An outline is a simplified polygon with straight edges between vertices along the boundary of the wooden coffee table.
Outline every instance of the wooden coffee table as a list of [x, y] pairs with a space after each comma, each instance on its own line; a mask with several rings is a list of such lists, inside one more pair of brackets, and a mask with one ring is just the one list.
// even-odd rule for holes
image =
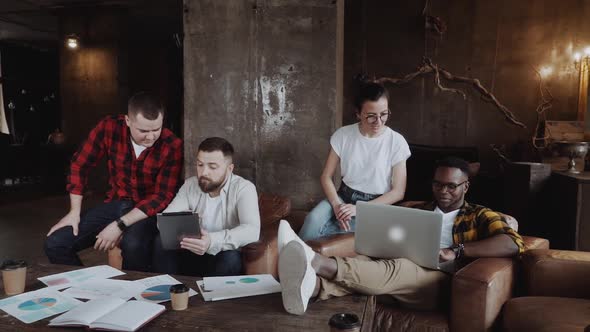
[[[266, 331], [275, 330], [283, 332], [288, 331], [328, 331], [328, 320], [334, 313], [354, 313], [361, 319], [362, 325], [361, 331], [371, 331], [375, 305], [375, 299], [371, 296], [353, 295], [309, 304], [307, 312], [301, 316], [291, 315], [285, 312], [282, 305], [281, 294], [275, 294], [212, 302], [205, 302], [199, 294], [190, 298], [188, 309], [183, 311], [173, 311], [169, 302], [165, 303], [167, 310], [161, 315], [143, 327], [140, 331], [179, 331], [192, 330], [196, 328], [200, 331]], [[30, 324], [25, 324], [0, 310], [0, 331], [36, 331], [40, 330], [57, 331], [73, 331], [82, 329], [47, 327], [48, 321], [55, 316]], [[47, 264], [37, 264], [29, 267], [27, 273], [27, 291], [36, 290], [45, 286], [35, 278], [77, 269], [77, 267]], [[126, 275], [114, 279], [136, 280], [158, 274], [128, 271]], [[193, 277], [173, 276], [198, 292], [195, 281], [199, 278]], [[0, 298], [5, 298], [3, 286], [0, 282]]]

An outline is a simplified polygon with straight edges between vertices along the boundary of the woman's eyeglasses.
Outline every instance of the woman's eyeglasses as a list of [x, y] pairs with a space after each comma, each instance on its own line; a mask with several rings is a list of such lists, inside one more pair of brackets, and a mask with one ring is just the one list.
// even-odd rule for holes
[[374, 114], [370, 114], [365, 116], [367, 123], [371, 124], [378, 123], [376, 122], [380, 119], [382, 123], [385, 123], [388, 119], [391, 114], [391, 112], [392, 111], [388, 110], [387, 111], [380, 114], [381, 115]]

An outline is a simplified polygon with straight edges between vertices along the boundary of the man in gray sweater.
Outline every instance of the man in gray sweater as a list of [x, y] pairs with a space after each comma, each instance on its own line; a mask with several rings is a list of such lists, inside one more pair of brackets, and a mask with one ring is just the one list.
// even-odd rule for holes
[[198, 213], [201, 219], [201, 238], [182, 238], [180, 250], [164, 250], [159, 236], [155, 241], [154, 270], [160, 273], [208, 276], [239, 275], [242, 271], [240, 248], [258, 240], [260, 231], [260, 220], [257, 191], [253, 183], [233, 173], [233, 147], [227, 140], [217, 137], [211, 137], [204, 140], [199, 146], [197, 154], [197, 176], [186, 179], [176, 196], [164, 212], [192, 211]]

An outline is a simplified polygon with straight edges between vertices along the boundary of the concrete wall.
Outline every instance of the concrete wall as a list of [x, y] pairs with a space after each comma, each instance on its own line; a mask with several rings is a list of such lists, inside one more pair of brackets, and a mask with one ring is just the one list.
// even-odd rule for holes
[[[60, 54], [60, 89], [62, 106], [62, 125], [70, 143], [79, 144], [87, 135], [89, 130], [105, 115], [111, 114], [126, 113], [128, 96], [142, 90], [159, 95], [163, 100], [168, 110], [165, 125], [179, 135], [181, 134], [182, 98], [182, 46], [176, 44], [172, 34], [182, 34], [182, 0], [154, 1], [149, 0], [135, 6], [96, 5], [66, 7], [58, 11], [60, 39], [58, 47]], [[71, 50], [64, 47], [63, 42], [66, 36], [73, 33], [81, 38], [81, 47], [77, 50]]]
[[[525, 130], [508, 124], [492, 105], [483, 101], [471, 86], [443, 83], [466, 91], [468, 97], [466, 101], [456, 94], [441, 92], [433, 86], [432, 76], [418, 79], [403, 87], [391, 87], [393, 117], [390, 126], [399, 131], [412, 143], [446, 146], [479, 146], [484, 169], [494, 168], [498, 161], [488, 144], [507, 144], [515, 160], [529, 160], [535, 157], [530, 144], [536, 119], [536, 108], [539, 102], [538, 78], [533, 69], [546, 65], [553, 66], [554, 72], [546, 81], [555, 98], [552, 109], [547, 115], [548, 119], [561, 120], [576, 120], [578, 76], [571, 59], [572, 51], [590, 43], [589, 15], [590, 3], [586, 1], [570, 0], [563, 1], [539, 0], [512, 1], [508, 0], [490, 1], [455, 0], [430, 1], [430, 14], [441, 18], [447, 25], [447, 32], [440, 38], [426, 34], [422, 14], [424, 1], [346, 1], [344, 77], [349, 78], [360, 72], [378, 77], [385, 76], [400, 77], [415, 70], [426, 53], [435, 63], [457, 75], [477, 78], [529, 128]], [[354, 122], [352, 106], [346, 105], [344, 123]], [[345, 84], [344, 96], [350, 96], [351, 86]]]
[[125, 111], [127, 95], [127, 67], [126, 50], [127, 38], [124, 11], [117, 9], [95, 8], [84, 8], [60, 11], [60, 41], [65, 40], [65, 35], [74, 34], [80, 36], [81, 46], [76, 50], [71, 50], [60, 45], [60, 90], [62, 109], [62, 119], [63, 129], [70, 143], [77, 144], [86, 138], [90, 129], [95, 126], [99, 119], [109, 114], [117, 114]]
[[195, 149], [203, 139], [210, 136], [221, 136], [229, 140], [236, 150], [236, 173], [252, 180], [260, 191], [277, 193], [290, 196], [295, 207], [309, 207], [323, 196], [318, 180], [329, 148], [328, 140], [338, 120], [336, 116], [336, 37], [337, 9], [336, 1], [316, 0], [235, 0], [227, 1], [205, 0], [184, 0], [184, 79], [185, 85], [184, 104], [185, 172], [187, 177], [195, 174]]

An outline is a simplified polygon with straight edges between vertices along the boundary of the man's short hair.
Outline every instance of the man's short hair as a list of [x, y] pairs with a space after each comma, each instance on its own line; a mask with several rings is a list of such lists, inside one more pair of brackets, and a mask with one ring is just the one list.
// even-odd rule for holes
[[217, 151], [221, 151], [224, 157], [228, 157], [232, 158], [234, 153], [234, 149], [232, 145], [226, 139], [219, 137], [210, 137], [202, 141], [198, 147], [198, 151], [211, 152]]
[[380, 98], [385, 97], [389, 102], [389, 95], [388, 91], [383, 84], [377, 82], [371, 81], [365, 82], [360, 83], [357, 93], [354, 100], [354, 105], [356, 109], [359, 114], [362, 110], [363, 104], [368, 101], [377, 102]]
[[162, 101], [157, 97], [146, 92], [140, 92], [135, 94], [129, 99], [128, 104], [128, 114], [135, 116], [140, 113], [148, 120], [156, 120], [161, 113], [164, 117], [165, 111]]
[[470, 171], [469, 163], [465, 160], [461, 158], [451, 156], [437, 161], [436, 166], [436, 168], [442, 167], [453, 168], [457, 168], [461, 170], [465, 175], [469, 177]]

